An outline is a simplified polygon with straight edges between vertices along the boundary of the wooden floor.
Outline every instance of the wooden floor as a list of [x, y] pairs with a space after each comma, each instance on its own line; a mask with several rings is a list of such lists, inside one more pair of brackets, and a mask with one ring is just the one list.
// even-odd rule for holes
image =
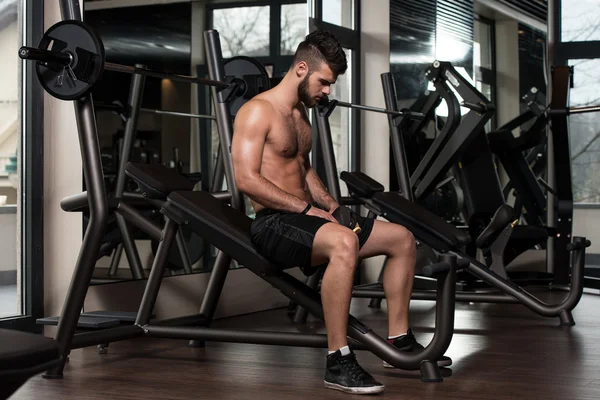
[[[447, 354], [453, 358], [454, 364], [445, 374], [444, 383], [428, 384], [420, 382], [418, 373], [384, 369], [380, 360], [366, 352], [358, 352], [358, 357], [364, 367], [386, 385], [386, 392], [379, 397], [398, 399], [527, 399], [600, 400], [600, 296], [586, 293], [574, 313], [576, 327], [558, 328], [558, 319], [543, 319], [519, 305], [472, 304], [457, 304], [455, 335]], [[47, 380], [37, 376], [29, 381], [11, 398], [15, 400], [36, 399], [161, 399], [241, 399], [245, 400], [284, 399], [341, 399], [353, 396], [323, 388], [325, 350], [237, 344], [209, 343], [202, 349], [187, 348], [186, 341], [146, 339], [111, 344], [108, 355], [99, 355], [93, 347], [73, 351], [63, 380]], [[291, 326], [285, 310], [275, 310], [219, 321], [215, 326], [245, 329], [266, 329], [324, 331], [321, 323], [311, 322], [299, 328]], [[426, 344], [431, 339], [434, 316], [433, 302], [412, 302], [411, 309], [411, 323], [418, 337]], [[380, 334], [386, 335], [385, 302], [382, 310], [368, 309], [367, 300], [354, 299], [352, 313]]]

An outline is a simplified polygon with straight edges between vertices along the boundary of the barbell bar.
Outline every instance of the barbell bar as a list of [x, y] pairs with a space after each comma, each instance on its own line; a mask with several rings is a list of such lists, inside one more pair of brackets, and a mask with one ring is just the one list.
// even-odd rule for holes
[[328, 107], [338, 105], [342, 107], [358, 109], [366, 111], [376, 112], [380, 113], [389, 114], [397, 116], [408, 116], [413, 119], [424, 119], [425, 115], [421, 113], [412, 111], [407, 109], [401, 110], [400, 111], [371, 106], [363, 105], [340, 101], [341, 100], [331, 100], [327, 97], [329, 96], [325, 96], [319, 101], [318, 106], [321, 107]]
[[133, 74], [138, 74], [176, 81], [209, 86], [228, 91], [224, 97], [226, 102], [234, 102], [237, 109], [256, 94], [270, 88], [270, 81], [264, 68], [256, 68], [257, 62], [248, 58], [235, 61], [235, 73], [226, 76], [226, 81], [213, 80], [200, 77], [188, 76], [157, 71], [151, 69], [106, 62], [103, 43], [93, 29], [83, 22], [74, 20], [64, 20], [53, 25], [44, 34], [37, 48], [24, 46], [20, 48], [18, 54], [21, 59], [36, 61], [36, 73], [41, 84], [50, 95], [62, 100], [75, 100], [86, 96], [100, 78], [104, 70]]

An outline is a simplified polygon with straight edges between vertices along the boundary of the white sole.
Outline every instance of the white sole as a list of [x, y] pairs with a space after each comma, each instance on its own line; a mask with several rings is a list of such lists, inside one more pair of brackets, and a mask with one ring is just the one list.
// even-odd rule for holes
[[330, 383], [324, 380], [325, 387], [331, 389], [338, 390], [346, 393], [355, 394], [376, 394], [384, 392], [385, 386], [363, 387], [346, 387], [338, 384]]

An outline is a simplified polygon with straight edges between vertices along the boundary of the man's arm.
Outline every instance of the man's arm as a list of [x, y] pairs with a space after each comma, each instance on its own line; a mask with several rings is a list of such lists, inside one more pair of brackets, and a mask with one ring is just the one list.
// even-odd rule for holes
[[240, 109], [235, 118], [233, 139], [231, 149], [236, 187], [253, 200], [265, 207], [299, 213], [306, 208], [307, 202], [283, 190], [261, 175], [260, 170], [265, 141], [270, 128], [270, 114], [273, 112], [269, 103], [259, 100], [254, 100], [247, 103]]
[[332, 213], [339, 205], [328, 192], [321, 180], [315, 171], [310, 164], [308, 157], [305, 163], [306, 177], [306, 181], [310, 192], [313, 199], [324, 209]]

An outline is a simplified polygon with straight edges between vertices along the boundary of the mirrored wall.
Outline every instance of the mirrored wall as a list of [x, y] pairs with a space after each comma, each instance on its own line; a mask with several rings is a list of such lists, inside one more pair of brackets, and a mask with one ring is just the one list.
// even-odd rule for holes
[[[307, 33], [307, 3], [302, 0], [169, 2], [147, 2], [140, 0], [139, 5], [124, 7], [102, 1], [85, 1], [84, 20], [98, 32], [104, 43], [107, 61], [128, 65], [140, 64], [148, 68], [176, 74], [207, 76], [202, 34], [205, 29], [215, 29], [219, 31], [225, 62], [232, 57], [247, 56], [257, 60], [275, 81], [288, 70], [297, 45]], [[195, 190], [225, 190], [227, 184], [217, 176], [216, 165], [220, 148], [209, 89], [203, 86], [149, 77], [145, 77], [142, 84], [141, 107], [134, 133], [131, 161], [151, 164], [160, 163], [177, 170], [196, 183]], [[137, 186], [126, 178], [122, 185], [119, 178], [121, 161], [127, 157], [122, 147], [131, 136], [130, 108], [132, 104], [133, 80], [131, 75], [105, 71], [93, 94], [102, 151], [102, 157], [106, 186], [110, 193], [139, 193]], [[147, 277], [158, 243], [128, 225], [133, 242], [123, 238], [123, 228], [116, 218], [110, 225], [103, 244], [103, 252], [96, 265], [93, 284], [102, 284]], [[184, 252], [174, 247], [169, 260], [167, 276], [210, 272], [217, 251], [189, 230], [181, 230]], [[145, 215], [159, 225], [163, 223], [160, 213], [148, 208]], [[247, 204], [247, 213], [253, 216], [253, 209]], [[232, 263], [232, 268], [244, 267]], [[164, 111], [175, 112], [165, 116]]]

